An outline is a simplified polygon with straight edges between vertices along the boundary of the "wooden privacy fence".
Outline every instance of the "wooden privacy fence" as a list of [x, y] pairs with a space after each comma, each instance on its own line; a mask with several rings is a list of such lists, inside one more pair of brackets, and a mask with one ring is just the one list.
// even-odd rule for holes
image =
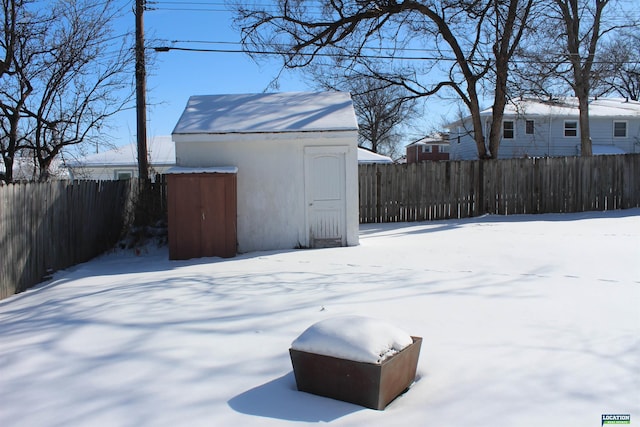
[[[426, 162], [408, 165], [359, 165], [360, 223], [432, 220], [478, 216], [486, 213], [501, 214], [524, 214], [599, 211], [640, 207], [640, 153], [630, 155], [472, 161]], [[38, 283], [52, 272], [90, 259], [114, 246], [126, 225], [132, 224], [134, 215], [141, 226], [166, 216], [166, 183], [162, 179], [155, 183], [150, 182], [139, 184], [138, 180], [122, 181], [65, 181], [0, 185], [0, 299], [24, 290]]]
[[0, 186], [0, 299], [22, 291], [40, 282], [50, 273], [88, 260], [102, 253], [113, 246], [121, 234], [126, 217], [132, 210], [127, 205], [131, 203], [132, 190], [137, 181], [75, 181], [57, 181], [41, 183], [22, 183]]
[[580, 212], [598, 210], [626, 209], [640, 206], [640, 154], [610, 156], [514, 159], [489, 161], [464, 161], [426, 162], [407, 165], [385, 164], [361, 165], [359, 169], [360, 223], [415, 221], [471, 217], [488, 213], [495, 214], [526, 214]]

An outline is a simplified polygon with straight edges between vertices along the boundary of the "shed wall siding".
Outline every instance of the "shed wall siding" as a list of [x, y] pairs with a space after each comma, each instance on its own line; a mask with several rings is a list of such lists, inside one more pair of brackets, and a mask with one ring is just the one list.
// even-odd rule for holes
[[304, 146], [347, 146], [348, 150], [346, 158], [347, 226], [347, 245], [358, 245], [358, 207], [357, 132], [324, 132], [320, 133], [246, 134], [192, 135], [175, 134], [177, 165], [187, 167], [205, 167], [238, 166], [237, 185], [238, 192], [237, 203], [238, 225], [237, 230], [238, 252], [245, 252], [310, 246], [305, 221]]

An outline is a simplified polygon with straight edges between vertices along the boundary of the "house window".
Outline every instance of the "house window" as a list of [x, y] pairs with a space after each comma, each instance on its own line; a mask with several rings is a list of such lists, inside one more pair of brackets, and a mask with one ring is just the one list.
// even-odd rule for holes
[[578, 129], [578, 122], [573, 120], [569, 121], [565, 121], [564, 124], [564, 136], [567, 137], [577, 137], [578, 135], [577, 131]]
[[425, 145], [423, 145], [422, 148], [422, 153], [431, 153], [431, 146]]
[[449, 153], [449, 146], [447, 145], [440, 145], [439, 148], [439, 152], [442, 153]]
[[503, 139], [513, 139], [514, 137], [515, 132], [514, 125], [514, 121], [504, 121], [503, 124]]
[[115, 170], [114, 173], [114, 178], [117, 180], [125, 180], [133, 178], [133, 171], [129, 170]]
[[615, 121], [613, 122], [614, 128], [614, 135], [612, 135], [616, 138], [626, 138], [627, 136], [627, 122], [625, 121]]
[[525, 133], [528, 135], [530, 135], [534, 134], [534, 127], [535, 125], [534, 120], [526, 120], [525, 125]]

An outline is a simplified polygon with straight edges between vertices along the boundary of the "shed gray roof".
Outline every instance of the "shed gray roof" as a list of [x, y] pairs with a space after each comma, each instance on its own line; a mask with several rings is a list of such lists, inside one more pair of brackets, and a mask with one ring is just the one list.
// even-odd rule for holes
[[297, 132], [358, 130], [357, 122], [350, 95], [346, 92], [291, 92], [286, 93], [237, 94], [219, 95], [203, 95], [191, 96], [172, 134], [204, 134]]

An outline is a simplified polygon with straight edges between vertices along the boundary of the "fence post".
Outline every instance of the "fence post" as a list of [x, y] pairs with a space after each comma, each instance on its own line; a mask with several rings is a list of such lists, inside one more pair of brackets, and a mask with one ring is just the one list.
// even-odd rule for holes
[[383, 222], [382, 217], [381, 191], [382, 191], [381, 187], [382, 183], [382, 173], [379, 169], [379, 165], [376, 165], [376, 170], [375, 174], [376, 178], [375, 195], [375, 207], [376, 217], [375, 222]]
[[485, 200], [485, 190], [484, 167], [484, 160], [477, 160], [478, 168], [478, 177], [475, 190], [477, 195], [478, 195], [477, 199], [476, 208], [474, 216], [479, 216], [483, 215], [486, 211]]

